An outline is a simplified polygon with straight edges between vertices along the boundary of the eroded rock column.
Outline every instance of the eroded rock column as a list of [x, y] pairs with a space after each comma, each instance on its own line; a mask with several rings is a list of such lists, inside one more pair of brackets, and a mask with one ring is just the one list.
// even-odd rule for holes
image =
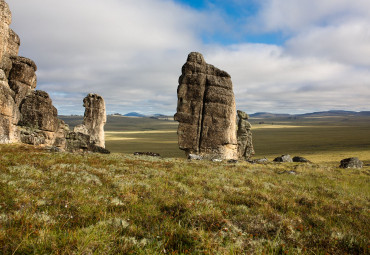
[[248, 121], [249, 117], [245, 112], [241, 111], [238, 110], [237, 113], [239, 118], [237, 135], [238, 145], [238, 155], [239, 159], [243, 159], [248, 160], [253, 156], [255, 152], [254, 150], [252, 138], [251, 125]]
[[196, 154], [209, 159], [237, 159], [236, 119], [236, 109], [231, 78], [229, 74], [211, 65], [206, 63], [203, 57], [200, 53], [193, 52], [189, 54], [187, 61], [182, 68], [182, 74], [179, 79], [177, 112], [175, 115], [175, 120], [179, 121], [178, 134], [179, 148], [185, 151], [187, 155], [192, 154]]
[[96, 94], [88, 94], [83, 101], [85, 109], [84, 118], [83, 124], [75, 127], [74, 132], [79, 133], [85, 134], [90, 136], [90, 142], [100, 147], [105, 148], [105, 141], [104, 128], [106, 121], [106, 111], [104, 99], [100, 96]]

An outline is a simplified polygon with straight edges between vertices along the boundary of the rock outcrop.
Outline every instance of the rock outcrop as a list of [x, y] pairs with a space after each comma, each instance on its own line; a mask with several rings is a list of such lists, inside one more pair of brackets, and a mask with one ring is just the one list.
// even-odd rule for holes
[[20, 142], [28, 144], [37, 145], [48, 146], [53, 148], [57, 151], [88, 151], [104, 153], [110, 153], [104, 148], [104, 124], [106, 121], [104, 100], [100, 96], [94, 95], [90, 95], [84, 100], [84, 104], [88, 113], [85, 112], [85, 120], [86, 132], [70, 132], [68, 126], [62, 120], [58, 119], [57, 109], [53, 106], [52, 101], [48, 94], [43, 91], [36, 91], [37, 81], [36, 70], [37, 72], [37, 66], [32, 60], [18, 56], [20, 40], [17, 34], [9, 28], [11, 21], [11, 13], [7, 4], [4, 0], [0, 0], [0, 115], [0, 143], [11, 143]]
[[18, 53], [18, 49], [13, 44], [9, 43], [15, 35], [11, 36], [13, 32], [9, 27], [11, 23], [11, 13], [8, 5], [4, 0], [0, 0], [0, 143], [9, 143], [14, 142], [17, 138], [16, 127], [15, 129], [16, 120], [13, 116], [17, 113], [13, 97], [14, 99], [15, 94], [9, 86], [8, 81], [9, 70], [11, 69], [12, 64], [10, 58], [10, 54]]
[[180, 149], [184, 150], [187, 156], [190, 154], [200, 155], [204, 158], [212, 159], [216, 158], [223, 159], [237, 159], [236, 118], [236, 109], [232, 83], [231, 78], [229, 74], [211, 65], [206, 63], [203, 57], [200, 53], [193, 52], [189, 54], [187, 61], [182, 68], [182, 74], [179, 79], [179, 85], [177, 91], [178, 97], [177, 112], [174, 119], [179, 122], [178, 133], [178, 140]]
[[251, 127], [252, 127], [250, 123], [248, 122], [249, 116], [245, 112], [241, 111], [238, 110], [237, 113], [239, 118], [237, 135], [238, 147], [238, 155], [239, 159], [241, 159], [250, 160], [250, 159], [255, 153], [253, 145]]
[[100, 96], [96, 94], [90, 94], [85, 97], [83, 101], [85, 109], [84, 118], [83, 124], [75, 127], [74, 131], [90, 135], [90, 142], [96, 145], [104, 148], [105, 146], [104, 126], [106, 122], [106, 112], [104, 99]]

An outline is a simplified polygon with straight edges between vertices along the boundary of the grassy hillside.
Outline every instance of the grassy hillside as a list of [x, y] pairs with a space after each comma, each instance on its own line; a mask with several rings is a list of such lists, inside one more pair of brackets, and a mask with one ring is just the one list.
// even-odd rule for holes
[[345, 170], [337, 168], [338, 163], [304, 164], [289, 163], [283, 164], [251, 165], [247, 163], [230, 164], [206, 162], [189, 162], [184, 159], [167, 159], [142, 157], [120, 154], [105, 155], [87, 154], [81, 155], [65, 153], [54, 154], [25, 145], [0, 145], [0, 254], [7, 254], [369, 254], [370, 221], [370, 166], [360, 170]]

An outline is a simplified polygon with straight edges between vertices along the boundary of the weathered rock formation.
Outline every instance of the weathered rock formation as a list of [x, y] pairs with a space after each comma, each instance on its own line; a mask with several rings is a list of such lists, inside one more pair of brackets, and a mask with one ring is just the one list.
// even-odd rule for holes
[[13, 116], [15, 115], [16, 111], [13, 96], [14, 98], [14, 92], [10, 88], [7, 82], [6, 76], [3, 70], [0, 68], [0, 143], [10, 143], [16, 139], [15, 120]]
[[75, 127], [74, 131], [90, 135], [90, 141], [96, 145], [105, 148], [104, 126], [106, 122], [106, 112], [104, 99], [100, 96], [96, 94], [90, 94], [84, 98], [83, 102], [84, 102], [83, 106], [85, 107], [84, 119], [83, 124]]
[[57, 151], [91, 151], [96, 152], [107, 153], [109, 152], [100, 146], [104, 146], [104, 132], [103, 128], [105, 121], [105, 108], [104, 101], [101, 97], [93, 96], [89, 102], [85, 103], [91, 113], [85, 122], [87, 129], [87, 133], [70, 132], [68, 126], [61, 120], [57, 116], [57, 109], [53, 106], [52, 101], [47, 93], [43, 91], [35, 91], [37, 83], [37, 75], [36, 77], [37, 66], [32, 60], [18, 56], [20, 40], [17, 34], [9, 28], [11, 21], [11, 13], [7, 4], [4, 0], [0, 0], [0, 114], [0, 143], [13, 143], [20, 142], [35, 145], [51, 146]]
[[210, 159], [218, 158], [223, 159], [237, 159], [236, 118], [236, 109], [231, 78], [229, 74], [211, 65], [206, 63], [202, 55], [194, 52], [189, 54], [187, 61], [182, 68], [182, 74], [179, 79], [179, 85], [177, 91], [178, 97], [177, 112], [174, 119], [179, 122], [178, 133], [178, 140], [180, 149], [184, 150], [187, 155], [194, 154]]
[[248, 121], [249, 117], [245, 112], [241, 111], [238, 110], [237, 113], [239, 118], [237, 135], [238, 147], [238, 155], [239, 159], [243, 159], [248, 160], [253, 156], [255, 152], [254, 150], [252, 138], [251, 125]]

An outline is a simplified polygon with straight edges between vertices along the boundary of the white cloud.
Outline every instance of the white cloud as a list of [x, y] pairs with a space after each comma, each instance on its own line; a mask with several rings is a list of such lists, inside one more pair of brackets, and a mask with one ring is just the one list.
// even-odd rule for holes
[[296, 56], [308, 56], [326, 58], [343, 63], [366, 66], [370, 67], [370, 22], [351, 22], [337, 26], [329, 26], [311, 29], [297, 35], [287, 42], [287, 52]]
[[259, 31], [281, 31], [285, 33], [295, 33], [314, 26], [324, 26], [328, 24], [336, 25], [337, 24], [345, 23], [353, 19], [363, 19], [369, 21], [370, 19], [370, 1], [366, 0], [282, 0], [262, 0], [258, 2], [261, 4], [261, 8], [259, 12], [251, 21], [252, 23], [249, 27]]

